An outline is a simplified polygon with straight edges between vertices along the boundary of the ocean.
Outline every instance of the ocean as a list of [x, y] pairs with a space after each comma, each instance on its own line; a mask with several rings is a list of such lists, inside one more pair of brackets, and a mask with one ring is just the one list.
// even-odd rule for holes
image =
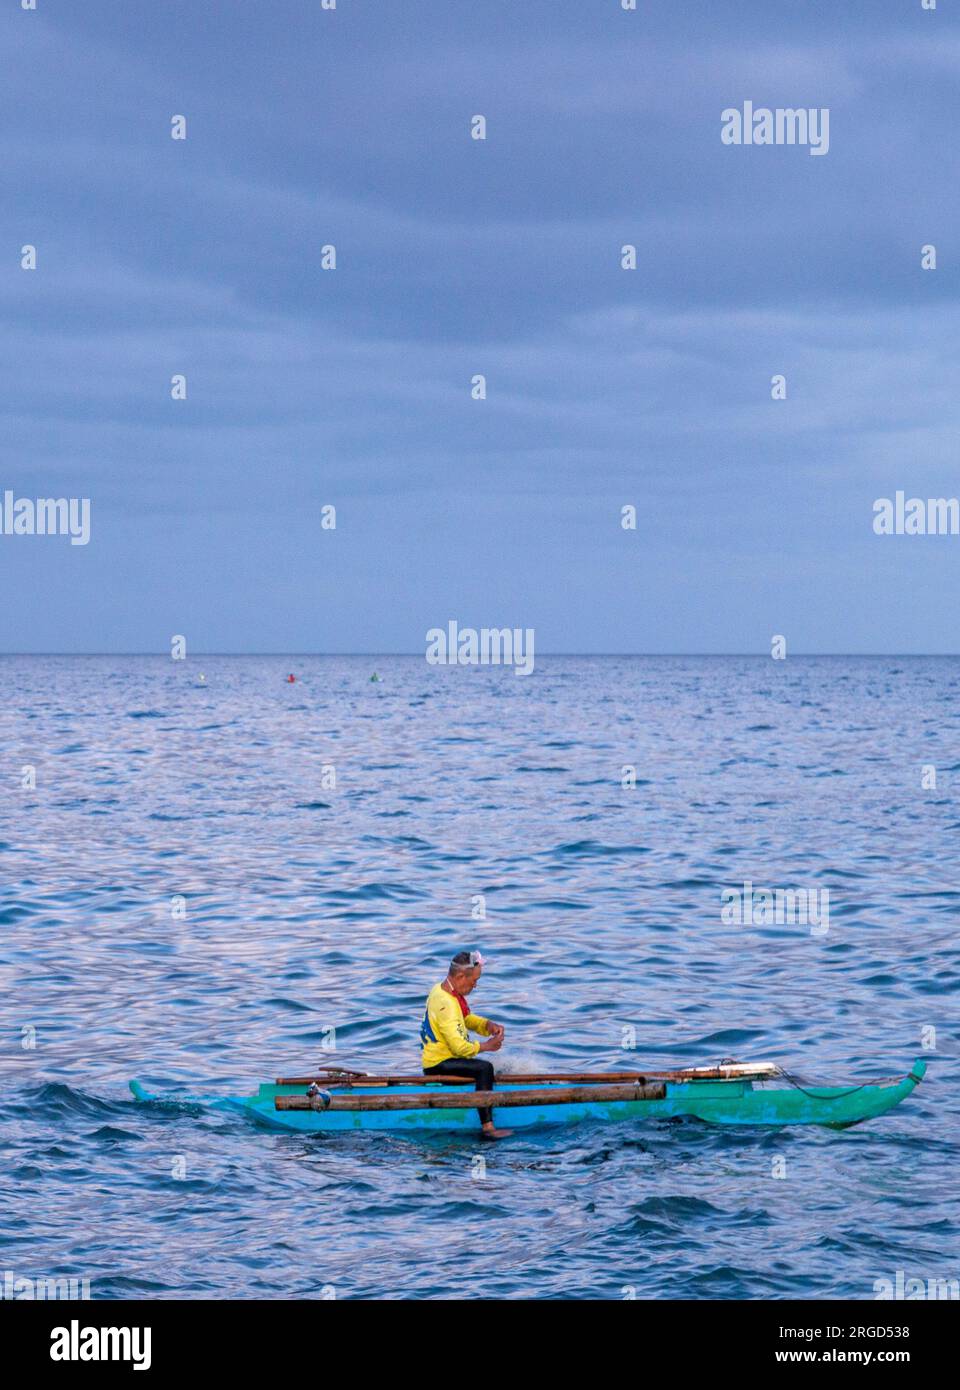
[[[86, 1279], [95, 1298], [875, 1299], [878, 1280], [960, 1276], [957, 1203], [960, 758], [960, 658], [539, 657], [529, 678], [502, 668], [436, 668], [419, 657], [1, 657], [0, 974], [0, 1275]], [[854, 1129], [723, 1130], [694, 1121], [542, 1128], [484, 1147], [471, 1134], [305, 1135], [271, 1133], [227, 1112], [133, 1104], [127, 1083], [231, 1094], [320, 1063], [369, 1070], [416, 1070], [423, 1001], [456, 949], [478, 947], [488, 962], [472, 1005], [506, 1025], [505, 1067], [567, 1070], [680, 1066], [732, 1058], [776, 1061], [799, 1075], [839, 1082], [906, 1072], [915, 1056], [928, 1058], [927, 1080], [891, 1114]], [[828, 891], [829, 924], [723, 920], [721, 894], [744, 887]]]

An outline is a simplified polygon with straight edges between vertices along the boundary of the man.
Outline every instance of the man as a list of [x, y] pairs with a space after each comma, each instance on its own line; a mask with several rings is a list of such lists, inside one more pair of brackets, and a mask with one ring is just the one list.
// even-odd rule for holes
[[[477, 1090], [488, 1091], [494, 1089], [495, 1079], [493, 1064], [478, 1057], [478, 1053], [499, 1051], [506, 1033], [502, 1026], [471, 1013], [465, 999], [476, 986], [482, 973], [483, 961], [479, 951], [462, 951], [453, 956], [446, 979], [433, 987], [428, 997], [420, 1034], [423, 1045], [422, 1063], [425, 1076], [446, 1075], [474, 1077]], [[508, 1137], [513, 1131], [494, 1127], [492, 1108], [478, 1107], [483, 1138], [494, 1140]], [[479, 1033], [485, 1040], [479, 1043], [470, 1040], [469, 1032]]]

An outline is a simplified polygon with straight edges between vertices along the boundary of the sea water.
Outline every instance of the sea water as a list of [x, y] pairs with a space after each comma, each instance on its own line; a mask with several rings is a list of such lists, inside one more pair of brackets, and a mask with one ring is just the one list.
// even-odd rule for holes
[[[0, 1270], [15, 1280], [88, 1280], [91, 1297], [644, 1298], [876, 1298], [878, 1289], [957, 1276], [957, 1021], [960, 797], [960, 660], [538, 657], [533, 675], [520, 681], [509, 668], [437, 668], [416, 657], [9, 657], [0, 659]], [[267, 1133], [230, 1112], [134, 1105], [126, 1082], [228, 1095], [318, 1064], [415, 1071], [424, 998], [456, 949], [478, 947], [488, 962], [471, 1005], [507, 1026], [502, 1063], [562, 1070], [700, 1064], [730, 1057], [778, 1061], [801, 1075], [840, 1081], [903, 1072], [922, 1052], [929, 1079], [891, 1115], [851, 1130], [734, 1131], [686, 1122], [548, 1128], [482, 1147], [474, 1133], [317, 1136]], [[748, 885], [829, 893], [828, 930], [787, 919], [724, 921], [722, 893]]]

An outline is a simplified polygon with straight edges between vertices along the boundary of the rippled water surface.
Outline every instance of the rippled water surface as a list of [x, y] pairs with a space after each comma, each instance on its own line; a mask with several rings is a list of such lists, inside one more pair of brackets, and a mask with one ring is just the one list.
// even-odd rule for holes
[[[89, 1276], [94, 1297], [305, 1297], [450, 1298], [468, 1293], [511, 1298], [872, 1297], [877, 1278], [959, 1276], [956, 1183], [960, 661], [951, 659], [543, 658], [529, 680], [502, 669], [432, 669], [420, 658], [6, 658], [0, 660], [3, 795], [0, 807], [0, 1267], [25, 1276]], [[126, 1082], [234, 1091], [315, 1062], [414, 1069], [422, 1001], [454, 948], [476, 945], [490, 958], [475, 1005], [508, 1027], [505, 1061], [550, 1069], [603, 1068], [768, 1058], [821, 1080], [904, 1072], [935, 1029], [927, 1083], [894, 1113], [854, 1130], [728, 1131], [693, 1122], [543, 1128], [482, 1151], [469, 1136], [277, 1136], [224, 1113], [133, 1105]], [[761, 886], [830, 888], [830, 930], [724, 925], [719, 893], [748, 879]], [[476, 895], [484, 895], [486, 921], [470, 920]], [[936, 767], [936, 788], [921, 787], [926, 765]]]

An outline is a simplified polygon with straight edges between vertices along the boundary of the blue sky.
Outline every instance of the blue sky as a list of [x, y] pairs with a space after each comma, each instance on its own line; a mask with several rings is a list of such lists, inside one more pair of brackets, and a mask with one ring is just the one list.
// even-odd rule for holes
[[[91, 497], [92, 541], [0, 536], [0, 651], [165, 651], [176, 632], [196, 651], [423, 651], [426, 629], [447, 623], [534, 627], [538, 651], [761, 652], [782, 632], [792, 652], [956, 652], [959, 537], [874, 537], [871, 504], [880, 495], [958, 496], [958, 94], [960, 20], [947, 0], [928, 13], [918, 0], [853, 0], [836, 6], [797, 0], [641, 0], [634, 14], [614, 0], [396, 0], [247, 0], [242, 4], [139, 0], [43, 0], [29, 13], [8, 2], [0, 13], [2, 193], [0, 493]], [[830, 153], [721, 145], [721, 110], [743, 104], [830, 108]], [[619, 248], [637, 245], [639, 269], [620, 270]], [[20, 246], [38, 246], [38, 270], [20, 269]], [[787, 400], [770, 401], [773, 373], [787, 374]], [[170, 400], [170, 377], [187, 374], [187, 400]], [[937, 245], [938, 270], [919, 269], [923, 244]], [[320, 247], [337, 245], [337, 270], [320, 270]], [[637, 506], [637, 531], [620, 530], [620, 507]], [[320, 508], [337, 506], [337, 531], [320, 530]], [[188, 139], [170, 140], [172, 115], [187, 116]], [[471, 400], [473, 374], [487, 376], [488, 400]], [[475, 113], [488, 119], [487, 141], [469, 139]]]

